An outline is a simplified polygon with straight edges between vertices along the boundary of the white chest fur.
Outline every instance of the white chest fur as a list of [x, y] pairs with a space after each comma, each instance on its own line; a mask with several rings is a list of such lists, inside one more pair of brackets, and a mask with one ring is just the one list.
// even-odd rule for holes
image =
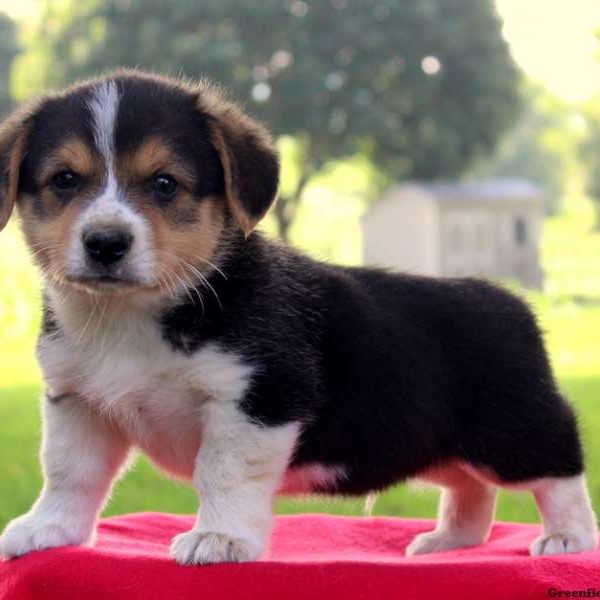
[[60, 332], [42, 338], [37, 350], [49, 395], [73, 394], [112, 421], [139, 447], [165, 469], [185, 477], [191, 476], [201, 440], [203, 412], [208, 403], [234, 402], [242, 397], [250, 381], [252, 367], [243, 363], [240, 357], [213, 344], [208, 344], [190, 357], [174, 351], [162, 338], [160, 328], [150, 311], [139, 307], [105, 306], [74, 305], [87, 300], [75, 299], [59, 302], [55, 299], [52, 304], [60, 324]]

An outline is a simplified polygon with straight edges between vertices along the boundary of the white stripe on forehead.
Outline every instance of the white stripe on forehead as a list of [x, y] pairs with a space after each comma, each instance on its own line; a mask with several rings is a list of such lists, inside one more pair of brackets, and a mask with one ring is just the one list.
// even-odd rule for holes
[[[94, 141], [105, 162], [106, 168], [106, 179], [99, 193], [80, 214], [72, 228], [68, 264], [69, 272], [77, 274], [85, 273], [87, 263], [82, 245], [83, 234], [89, 230], [113, 227], [125, 230], [133, 235], [133, 244], [129, 259], [129, 270], [140, 280], [150, 284], [154, 282], [154, 256], [151, 244], [151, 230], [145, 219], [127, 200], [126, 196], [119, 187], [115, 171], [115, 145], [114, 140], [119, 104], [119, 94], [115, 81], [109, 80], [94, 87], [87, 105], [91, 113]], [[137, 259], [132, 261], [131, 256], [137, 255]]]
[[93, 121], [94, 137], [97, 147], [107, 162], [107, 170], [111, 172], [114, 161], [114, 137], [119, 101], [119, 97], [117, 87], [114, 81], [110, 80], [95, 87], [93, 91], [93, 96], [88, 102], [88, 106], [91, 112]]

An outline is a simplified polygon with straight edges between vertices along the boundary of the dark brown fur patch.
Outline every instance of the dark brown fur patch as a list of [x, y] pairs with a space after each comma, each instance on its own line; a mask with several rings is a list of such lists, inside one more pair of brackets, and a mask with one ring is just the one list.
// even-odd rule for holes
[[224, 169], [226, 193], [230, 211], [243, 231], [248, 235], [264, 216], [276, 198], [279, 181], [279, 159], [270, 133], [260, 124], [246, 115], [236, 104], [230, 102], [209, 85], [199, 89], [199, 109], [211, 117], [211, 141], [219, 155]]
[[0, 129], [0, 231], [6, 226], [17, 200], [19, 180], [19, 167], [26, 149], [28, 135], [30, 127], [28, 121], [30, 115], [29, 107], [25, 106], [22, 110], [16, 113], [4, 123]]

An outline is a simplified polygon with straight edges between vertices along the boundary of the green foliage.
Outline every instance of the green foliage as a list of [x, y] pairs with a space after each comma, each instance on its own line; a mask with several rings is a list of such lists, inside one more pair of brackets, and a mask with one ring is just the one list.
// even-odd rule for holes
[[[588, 102], [583, 108], [583, 112], [586, 123], [586, 133], [582, 140], [579, 150], [579, 154], [584, 170], [586, 189], [587, 192], [594, 202], [596, 210], [595, 227], [600, 230], [600, 94]], [[600, 29], [595, 35], [600, 41]]]
[[10, 87], [10, 78], [12, 62], [18, 51], [18, 45], [16, 28], [14, 22], [6, 15], [0, 13], [0, 117], [6, 113], [11, 104]]
[[560, 208], [560, 200], [563, 196], [572, 172], [575, 168], [574, 162], [577, 153], [578, 133], [573, 124], [573, 111], [557, 98], [544, 89], [527, 82], [524, 92], [525, 108], [515, 125], [503, 139], [492, 156], [480, 161], [474, 168], [471, 175], [478, 177], [522, 177], [537, 183], [544, 193], [546, 213], [555, 214]]
[[299, 0], [204, 0], [198, 3], [169, 0], [66, 0], [50, 4], [31, 52], [42, 47], [49, 66], [44, 84], [57, 85], [119, 65], [138, 66], [196, 78], [204, 75], [223, 83], [257, 116], [267, 122], [277, 136], [294, 136], [298, 145], [297, 160], [301, 168], [296, 187], [286, 195], [287, 204], [281, 203], [277, 215], [280, 225], [287, 231], [306, 183], [329, 161], [363, 154], [391, 179], [453, 177], [464, 171], [475, 157], [491, 151], [500, 135], [514, 119], [518, 105], [518, 75], [500, 31], [500, 23], [490, 0], [329, 0], [306, 2]]
[[580, 146], [580, 152], [581, 162], [584, 167], [586, 191], [593, 200], [596, 207], [596, 219], [595, 224], [597, 228], [600, 228], [600, 96], [583, 108], [586, 122], [586, 132], [584, 137]]

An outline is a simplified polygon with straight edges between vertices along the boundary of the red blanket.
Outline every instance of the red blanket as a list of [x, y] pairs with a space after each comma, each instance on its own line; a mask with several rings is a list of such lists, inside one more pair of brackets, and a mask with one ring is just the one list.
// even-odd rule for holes
[[5, 600], [115, 600], [124, 599], [163, 600], [193, 598], [209, 600], [308, 598], [378, 599], [447, 598], [499, 600], [532, 598], [567, 597], [563, 592], [586, 591], [587, 596], [569, 597], [600, 597], [600, 551], [570, 556], [530, 558], [526, 549], [540, 530], [537, 526], [499, 523], [495, 525], [489, 544], [481, 547], [408, 558], [403, 553], [405, 547], [416, 533], [431, 529], [431, 521], [388, 518], [357, 518], [314, 515], [278, 517], [270, 549], [260, 562], [232, 565], [180, 567], [168, 556], [168, 545], [173, 535], [190, 528], [193, 517], [146, 513], [106, 519], [101, 522], [95, 548], [65, 548], [35, 553], [14, 561], [0, 561], [0, 599]]

